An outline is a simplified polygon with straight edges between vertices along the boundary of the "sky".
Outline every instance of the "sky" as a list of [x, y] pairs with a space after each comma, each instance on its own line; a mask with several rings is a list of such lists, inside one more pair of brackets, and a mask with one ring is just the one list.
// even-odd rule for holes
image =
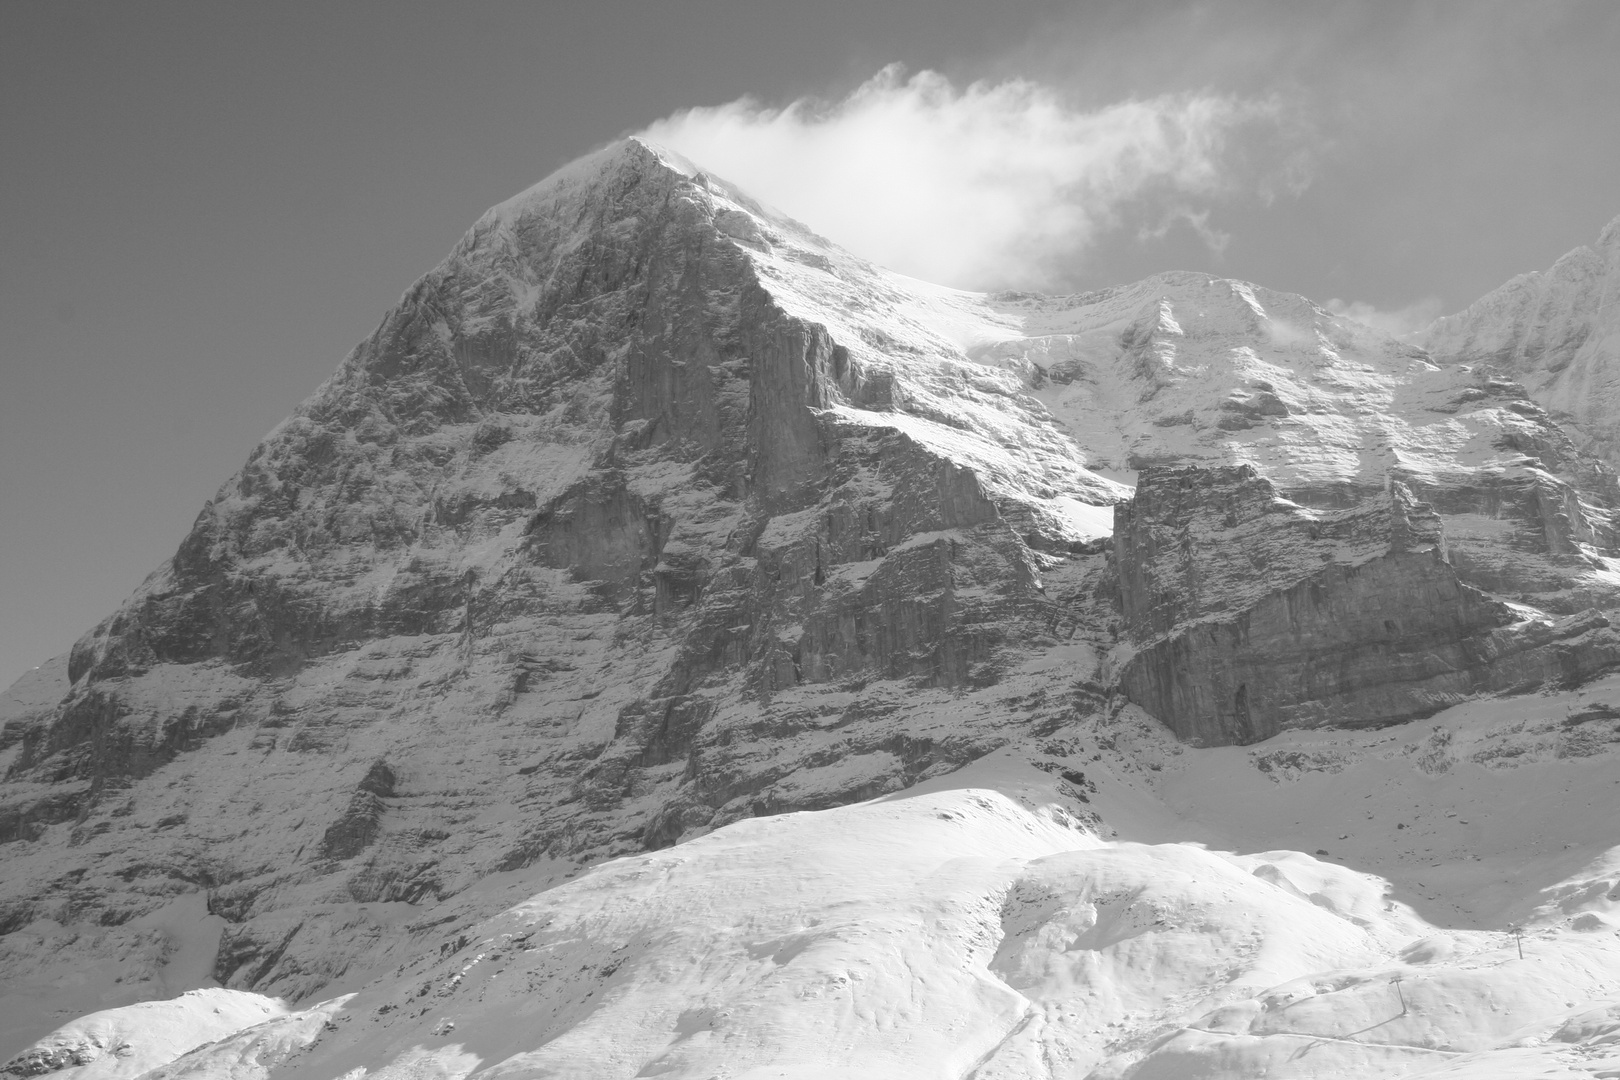
[[1202, 270], [1301, 293], [1398, 329], [1462, 306], [1517, 273], [1545, 267], [1620, 212], [1620, 5], [1607, 0], [1316, 3], [885, 0], [482, 3], [105, 3], [9, 0], [0, 9], [0, 685], [72, 645], [172, 553], [204, 502], [485, 209], [616, 136], [647, 131], [853, 250], [918, 276], [966, 287], [1080, 291], [1171, 269]]

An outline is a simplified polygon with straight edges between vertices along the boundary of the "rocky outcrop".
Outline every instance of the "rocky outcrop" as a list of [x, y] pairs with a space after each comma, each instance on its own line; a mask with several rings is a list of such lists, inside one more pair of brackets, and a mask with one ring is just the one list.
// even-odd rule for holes
[[1347, 511], [1316, 512], [1278, 497], [1274, 486], [1248, 466], [1219, 469], [1156, 469], [1143, 472], [1135, 500], [1116, 509], [1115, 556], [1125, 621], [1138, 647], [1120, 669], [1122, 692], [1195, 745], [1247, 744], [1292, 728], [1381, 725], [1428, 715], [1471, 695], [1526, 690], [1551, 683], [1578, 683], [1620, 663], [1620, 638], [1596, 611], [1556, 620], [1500, 602], [1461, 580], [1448, 560], [1440, 517], [1395, 480], [1387, 492]]
[[1265, 597], [1319, 572], [1329, 562], [1357, 565], [1388, 552], [1427, 552], [1445, 560], [1444, 539], [1439, 520], [1430, 507], [1416, 502], [1402, 485], [1392, 485], [1390, 492], [1345, 511], [1313, 511], [1281, 497], [1274, 484], [1249, 465], [1210, 469], [1162, 467], [1143, 470], [1134, 499], [1115, 507], [1114, 551], [1126, 624], [1138, 641], [1161, 636], [1189, 623], [1238, 614], [1254, 607]]
[[396, 775], [385, 761], [374, 762], [362, 779], [342, 816], [325, 830], [321, 844], [321, 855], [334, 859], [346, 859], [357, 855], [376, 840], [380, 830], [380, 820], [386, 808], [386, 801], [395, 795]]

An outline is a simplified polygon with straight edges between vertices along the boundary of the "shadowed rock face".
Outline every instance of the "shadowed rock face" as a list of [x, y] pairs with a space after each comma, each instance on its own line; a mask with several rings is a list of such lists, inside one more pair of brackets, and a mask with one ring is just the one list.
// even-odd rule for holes
[[1135, 501], [1116, 507], [1115, 555], [1126, 621], [1140, 646], [1120, 672], [1121, 690], [1194, 745], [1247, 744], [1291, 728], [1384, 725], [1431, 714], [1472, 694], [1532, 689], [1549, 683], [1582, 681], [1620, 662], [1620, 639], [1596, 611], [1559, 620], [1529, 617], [1460, 580], [1447, 557], [1439, 517], [1395, 481], [1388, 492], [1346, 511], [1314, 512], [1278, 497], [1270, 482], [1243, 466], [1223, 469], [1156, 469], [1143, 472]]
[[[831, 805], [891, 790], [989, 751], [1019, 715], [987, 700], [968, 709], [983, 725], [908, 724], [908, 717], [994, 683], [1024, 642], [1064, 619], [1045, 595], [1026, 538], [1060, 548], [1071, 539], [1019, 503], [1090, 482], [1105, 501], [1121, 489], [1090, 475], [1014, 377], [980, 372], [951, 342], [881, 314], [898, 302], [882, 275], [652, 148], [631, 140], [490, 211], [205, 507], [174, 557], [8, 709], [0, 742], [0, 841], [16, 842], [0, 892], [0, 924], [19, 927], [41, 917], [111, 926], [200, 887], [228, 924], [214, 972], [224, 983], [295, 995], [316, 990], [368, 950], [394, 944], [370, 905], [446, 903], [488, 874], [550, 858], [561, 868], [652, 846], [753, 814]], [[1040, 490], [1025, 496], [1020, 468], [995, 482], [938, 447], [942, 439], [977, 462], [1006, 452], [944, 409], [958, 393], [1028, 455]], [[951, 419], [890, 422], [897, 397]], [[908, 369], [940, 383], [907, 391]]]

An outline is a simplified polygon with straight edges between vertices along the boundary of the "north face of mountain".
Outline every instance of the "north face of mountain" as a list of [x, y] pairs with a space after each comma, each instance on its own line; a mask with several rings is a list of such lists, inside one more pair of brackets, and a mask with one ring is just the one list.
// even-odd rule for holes
[[0, 893], [0, 1016], [71, 997], [77, 1015], [179, 992], [209, 980], [296, 998], [362, 983], [457, 938], [504, 907], [611, 857], [659, 850], [751, 818], [833, 807], [913, 787], [1002, 749], [1068, 777], [1063, 829], [1099, 830], [1075, 736], [1127, 774], [1143, 770], [1108, 726], [1148, 715], [1193, 743], [1247, 743], [1305, 727], [1394, 724], [1479, 695], [1581, 683], [1620, 659], [1605, 616], [1620, 588], [1614, 471], [1582, 431], [1566, 427], [1537, 387], [1484, 357], [1445, 357], [1336, 317], [1302, 297], [1199, 274], [1171, 273], [1082, 296], [978, 295], [924, 284], [864, 263], [667, 151], [628, 139], [581, 160], [486, 214], [204, 508], [178, 553], [72, 650], [0, 698], [0, 841], [7, 843]]
[[[582, 161], [486, 215], [205, 508], [177, 555], [10, 708], [5, 729], [6, 928], [97, 922], [99, 939], [52, 951], [53, 963], [140, 948], [124, 924], [199, 888], [224, 926], [213, 974], [226, 983], [303, 994], [423, 930], [415, 912], [465, 894], [480, 879], [540, 861], [565, 874], [581, 861], [660, 845], [743, 816], [849, 802], [977, 757], [1027, 720], [983, 699], [960, 703], [1077, 619], [1043, 593], [1039, 550], [1081, 549], [1107, 532], [1108, 505], [1128, 490], [1095, 474], [1015, 373], [974, 363], [930, 320], [971, 297], [915, 290], [772, 215], [672, 156], [631, 140]], [[18, 972], [40, 963], [14, 934]], [[1095, 543], [1076, 575], [1102, 571]]]

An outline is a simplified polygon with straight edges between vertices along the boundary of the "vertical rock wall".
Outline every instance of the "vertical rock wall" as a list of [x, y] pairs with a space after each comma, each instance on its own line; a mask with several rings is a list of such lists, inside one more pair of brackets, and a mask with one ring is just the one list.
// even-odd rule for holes
[[1579, 681], [1620, 662], [1620, 641], [1595, 612], [1558, 621], [1528, 617], [1460, 580], [1446, 554], [1438, 517], [1394, 481], [1387, 493], [1349, 510], [1317, 513], [1278, 498], [1271, 484], [1246, 467], [1221, 469], [1154, 469], [1143, 473], [1134, 503], [1116, 510], [1115, 557], [1126, 621], [1137, 646], [1118, 676], [1122, 691], [1196, 746], [1253, 743], [1287, 729], [1325, 725], [1380, 725], [1427, 715], [1472, 694], [1528, 689], [1553, 681]]

